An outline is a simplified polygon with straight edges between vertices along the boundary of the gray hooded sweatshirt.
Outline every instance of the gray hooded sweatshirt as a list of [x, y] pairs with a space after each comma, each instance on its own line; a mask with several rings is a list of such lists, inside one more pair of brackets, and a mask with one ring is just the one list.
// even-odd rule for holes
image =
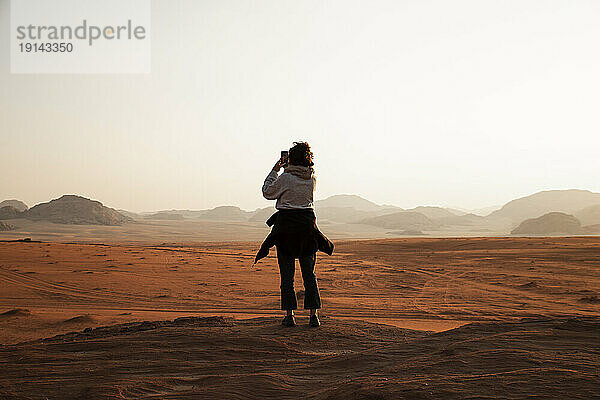
[[269, 200], [277, 200], [275, 208], [279, 210], [288, 209], [313, 209], [313, 197], [316, 181], [313, 168], [294, 165], [290, 165], [284, 169], [284, 171], [279, 177], [277, 172], [273, 170], [269, 173], [265, 180], [262, 188], [263, 196]]

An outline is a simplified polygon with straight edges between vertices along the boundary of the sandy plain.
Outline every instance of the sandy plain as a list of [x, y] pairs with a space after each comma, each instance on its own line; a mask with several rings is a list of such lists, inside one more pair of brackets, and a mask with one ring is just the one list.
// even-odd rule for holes
[[[337, 241], [334, 256], [318, 255], [317, 274], [323, 302], [321, 328], [308, 329], [306, 311], [297, 310], [298, 327], [284, 328], [279, 325], [279, 278], [274, 253], [252, 268], [252, 259], [259, 242], [225, 242], [170, 244], [31, 242], [0, 242], [0, 398], [365, 398], [572, 398], [600, 397], [600, 237], [548, 238], [499, 238], [421, 238]], [[302, 307], [302, 279], [297, 269], [296, 289]]]

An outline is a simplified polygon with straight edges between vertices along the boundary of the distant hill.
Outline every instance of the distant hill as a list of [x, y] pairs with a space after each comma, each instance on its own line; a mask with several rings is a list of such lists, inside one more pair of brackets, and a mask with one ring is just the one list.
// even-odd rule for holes
[[473, 214], [481, 216], [486, 216], [495, 211], [499, 210], [503, 206], [499, 205], [494, 205], [496, 206], [491, 206], [479, 208], [471, 209], [459, 207], [445, 207], [450, 211], [458, 215], [465, 214]]
[[15, 228], [15, 227], [9, 224], [5, 223], [1, 221], [0, 222], [0, 231], [7, 231], [14, 230]]
[[414, 208], [405, 210], [411, 212], [417, 212], [422, 214], [426, 216], [431, 219], [445, 218], [450, 217], [455, 217], [458, 215], [451, 212], [447, 209], [441, 207], [433, 206], [419, 206]]
[[27, 205], [21, 201], [13, 199], [9, 200], [5, 200], [1, 202], [0, 203], [0, 208], [7, 206], [9, 206], [13, 207], [19, 211], [20, 212], [22, 212], [28, 209]]
[[367, 218], [391, 213], [393, 211], [382, 209], [384, 210], [376, 210], [372, 211], [358, 210], [352, 207], [319, 207], [315, 209], [316, 215], [319, 222], [328, 221], [338, 223], [355, 223]]
[[318, 219], [322, 222], [326, 221], [338, 223], [356, 223], [368, 217], [374, 217], [395, 212], [402, 211], [402, 208], [389, 205], [379, 205], [356, 195], [335, 195], [323, 200], [319, 200], [315, 202], [315, 212]]
[[[397, 207], [386, 205], [387, 206], [378, 205], [358, 196], [338, 195], [326, 199], [315, 202], [315, 213], [319, 222], [350, 223], [356, 223], [366, 218], [389, 214], [402, 209]], [[249, 213], [248, 221], [264, 223], [273, 213], [277, 211], [274, 207], [266, 207]], [[334, 204], [351, 204], [354, 206], [334, 206]]]
[[331, 196], [323, 200], [318, 200], [314, 203], [316, 209], [328, 207], [343, 208], [352, 208], [361, 211], [375, 211], [384, 209], [401, 211], [403, 209], [393, 206], [387, 206], [389, 205], [382, 206], [356, 195], [340, 194], [342, 195], [337, 195]]
[[150, 212], [142, 212], [137, 214], [139, 219], [150, 215], [162, 213], [175, 214], [181, 215], [185, 219], [196, 219], [204, 214], [210, 210], [198, 210], [176, 209], [172, 209], [168, 210], [162, 210]]
[[551, 212], [537, 218], [528, 219], [524, 221], [516, 228], [510, 234], [519, 235], [525, 235], [529, 234], [536, 235], [576, 234], [580, 234], [584, 232], [582, 228], [581, 223], [578, 219], [571, 215], [560, 212]]
[[0, 220], [19, 218], [21, 214], [19, 210], [12, 206], [4, 206], [0, 208]]
[[462, 209], [460, 209], [449, 207], [442, 207], [446, 210], [455, 215], [460, 216], [471, 213], [480, 215], [472, 211], [466, 211]]
[[[352, 236], [364, 232], [385, 232], [401, 235], [416, 235], [422, 232], [442, 231], [446, 234], [462, 235], [477, 232], [503, 234], [512, 231], [518, 234], [600, 234], [600, 194], [582, 190], [552, 190], [538, 193], [511, 201], [486, 217], [472, 213], [465, 213], [464, 209], [433, 206], [419, 206], [407, 210], [391, 205], [380, 205], [357, 195], [335, 195], [315, 202], [315, 211], [319, 224], [323, 224], [325, 229]], [[274, 204], [252, 211], [246, 211], [236, 206], [222, 206], [211, 209], [192, 210], [175, 209], [136, 213], [104, 207], [100, 202], [73, 195], [65, 195], [58, 199], [27, 209], [25, 204], [16, 200], [5, 200], [0, 208], [0, 221], [22, 218], [68, 224], [89, 224], [118, 225], [136, 220], [146, 221], [145, 225], [152, 225], [152, 221], [172, 221], [174, 226], [180, 221], [209, 221], [262, 224], [275, 212]], [[547, 217], [536, 223], [527, 221], [551, 213], [562, 213], [578, 219], [579, 225], [574, 224], [563, 217]], [[26, 209], [21, 213], [15, 206]], [[163, 226], [167, 222], [162, 222], [156, 226]]]
[[404, 230], [434, 230], [439, 229], [440, 224], [434, 221], [422, 214], [417, 212], [402, 211], [396, 213], [388, 214], [380, 216], [368, 218], [361, 220], [360, 223], [389, 229]]
[[235, 206], [220, 206], [213, 209], [205, 211], [202, 215], [198, 216], [198, 219], [205, 220], [232, 221], [246, 221], [248, 218], [248, 213]]
[[465, 212], [475, 214], [475, 215], [486, 216], [497, 210], [498, 210], [503, 206], [499, 205], [494, 205], [492, 206], [484, 207], [465, 211]]
[[183, 215], [177, 213], [167, 212], [158, 212], [156, 213], [144, 216], [144, 219], [160, 220], [181, 221], [185, 219]]
[[486, 218], [482, 216], [470, 213], [469, 214], [459, 215], [450, 216], [436, 219], [436, 221], [445, 225], [467, 226], [486, 225]]
[[64, 195], [59, 198], [46, 203], [41, 203], [22, 213], [21, 216], [31, 220], [40, 220], [65, 224], [84, 224], [107, 225], [120, 225], [124, 223], [133, 222], [133, 220], [111, 208], [103, 206], [103, 204], [98, 201], [91, 200], [77, 195]]
[[582, 209], [578, 211], [574, 214], [582, 223], [582, 225], [593, 225], [600, 224], [600, 204], [595, 204], [597, 205], [590, 206]]
[[121, 209], [117, 209], [116, 211], [123, 215], [131, 218], [135, 220], [136, 219], [140, 219], [141, 217], [141, 215], [137, 213]]
[[261, 223], [265, 223], [268, 218], [277, 211], [274, 207], [264, 207], [266, 208], [259, 209], [253, 212], [251, 216], [249, 217], [248, 221], [250, 222]]
[[419, 230], [403, 230], [405, 231], [400, 231], [390, 232], [396, 235], [403, 236], [422, 236], [426, 235], [426, 234]]
[[545, 191], [511, 201], [506, 204], [500, 209], [490, 214], [490, 217], [498, 217], [507, 218], [516, 223], [520, 222], [526, 219], [538, 217], [551, 212], [559, 212], [571, 214], [590, 206], [600, 204], [600, 193], [594, 193], [590, 191], [573, 189], [571, 190], [557, 190]]
[[[485, 218], [481, 216], [473, 214], [467, 214], [457, 211], [458, 215], [443, 207], [429, 206], [420, 206], [398, 213], [387, 213], [376, 218], [368, 218], [361, 221], [362, 224], [366, 220], [369, 225], [375, 225], [387, 228], [403, 229], [404, 231], [411, 232], [418, 230], [438, 230], [442, 228], [457, 227], [473, 227], [478, 226], [483, 227], [487, 226], [487, 222]], [[426, 219], [422, 218], [423, 215]]]

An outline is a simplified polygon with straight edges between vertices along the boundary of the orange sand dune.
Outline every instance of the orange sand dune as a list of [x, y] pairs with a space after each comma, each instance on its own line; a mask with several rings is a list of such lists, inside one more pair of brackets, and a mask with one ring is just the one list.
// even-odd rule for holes
[[[334, 257], [318, 256], [317, 273], [323, 299], [323, 315], [383, 322], [407, 328], [433, 330], [449, 329], [470, 321], [513, 320], [524, 317], [563, 316], [592, 316], [600, 313], [600, 238], [513, 238], [399, 239], [338, 242]], [[214, 243], [183, 247], [0, 242], [0, 313], [18, 308], [28, 309], [31, 314], [9, 323], [0, 315], [0, 343], [10, 343], [44, 337], [77, 328], [140, 320], [172, 318], [183, 315], [224, 315], [241, 317], [279, 314], [279, 277], [273, 250], [270, 257], [252, 268], [252, 259], [258, 243]], [[77, 324], [77, 319], [65, 325], [64, 320], [89, 314], [85, 323]], [[301, 277], [298, 270], [296, 290], [302, 290]]]
[[[274, 253], [252, 269], [252, 258], [259, 244], [246, 242], [161, 246], [0, 242], [0, 355], [0, 396], [44, 398], [111, 398], [120, 388], [124, 398], [200, 397], [199, 390], [208, 398], [223, 389], [227, 398], [261, 397], [285, 390], [315, 398], [463, 398], [467, 395], [523, 398], [525, 393], [577, 393], [582, 399], [600, 396], [597, 354], [589, 347], [598, 342], [600, 306], [600, 237], [526, 238], [393, 239], [337, 242], [334, 257], [318, 256], [317, 273], [323, 300], [323, 327], [310, 331], [303, 325], [292, 331], [279, 328], [279, 278]], [[185, 316], [213, 316], [234, 318], [170, 323], [148, 323], [152, 330], [111, 328], [39, 342], [13, 344], [101, 326], [173, 319]], [[297, 273], [298, 298], [302, 297], [301, 275]], [[66, 381], [70, 394], [56, 395]], [[299, 310], [298, 322], [306, 324], [305, 311]], [[282, 368], [286, 359], [299, 370]], [[471, 323], [457, 330], [430, 335]], [[520, 322], [525, 317], [538, 322]]]

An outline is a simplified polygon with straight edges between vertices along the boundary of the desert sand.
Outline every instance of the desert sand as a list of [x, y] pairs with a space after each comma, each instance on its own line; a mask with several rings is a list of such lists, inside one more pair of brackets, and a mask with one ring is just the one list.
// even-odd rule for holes
[[[309, 330], [306, 311], [298, 310], [298, 327], [284, 328], [279, 325], [279, 279], [274, 253], [252, 268], [252, 259], [259, 242], [205, 243], [170, 245], [1, 242], [0, 252], [0, 398], [343, 398], [347, 399], [446, 398], [594, 398], [600, 396], [600, 237], [564, 238], [426, 238], [337, 241], [334, 256], [318, 256], [317, 275], [323, 299], [322, 327]], [[296, 288], [302, 298], [301, 276], [298, 269]]]

